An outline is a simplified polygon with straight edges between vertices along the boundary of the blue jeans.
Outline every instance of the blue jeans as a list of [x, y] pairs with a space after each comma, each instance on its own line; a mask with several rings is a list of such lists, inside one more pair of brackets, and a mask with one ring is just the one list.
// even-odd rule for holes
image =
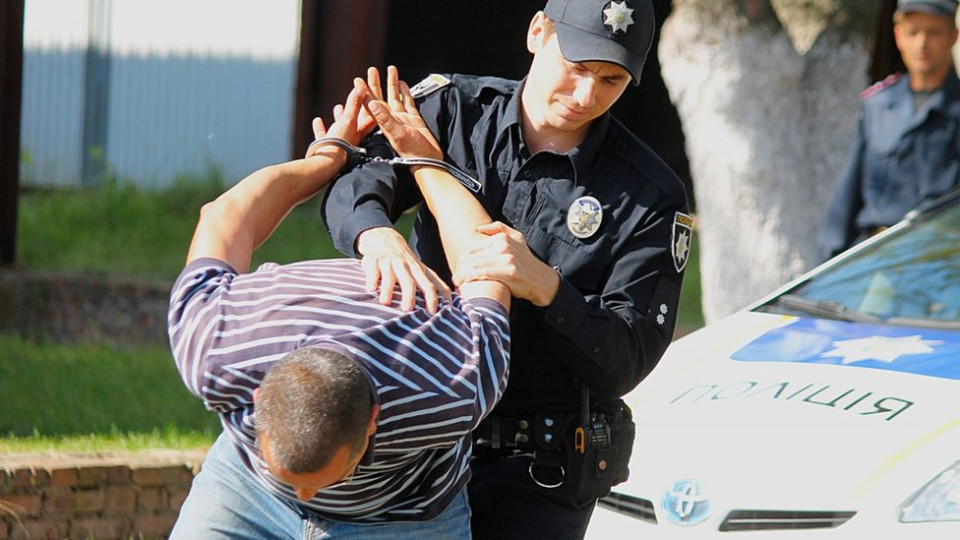
[[207, 454], [200, 473], [195, 477], [189, 494], [182, 506], [170, 539], [247, 539], [256, 540], [280, 538], [319, 540], [333, 539], [388, 540], [404, 539], [419, 540], [439, 539], [470, 540], [469, 509], [465, 488], [445, 510], [433, 520], [358, 524], [331, 521], [322, 518], [268, 492], [260, 486], [243, 464], [228, 435], [222, 433]]

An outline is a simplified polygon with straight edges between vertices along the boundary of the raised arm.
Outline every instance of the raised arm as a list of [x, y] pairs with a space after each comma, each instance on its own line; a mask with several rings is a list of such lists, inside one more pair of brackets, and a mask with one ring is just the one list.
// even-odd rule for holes
[[[451, 270], [456, 271], [458, 262], [478, 236], [477, 228], [492, 221], [489, 215], [477, 200], [460, 182], [444, 169], [432, 166], [413, 166], [411, 171], [429, 209], [437, 221], [442, 244]], [[385, 100], [379, 88], [372, 87], [360, 78], [355, 79], [355, 91], [363, 98], [364, 105], [374, 118], [398, 155], [404, 157], [427, 158], [442, 161], [443, 155], [436, 140], [419, 115], [407, 85], [400, 81], [396, 68], [389, 66], [387, 80], [387, 92]], [[509, 308], [510, 292], [504, 285], [496, 281], [488, 280], [465, 283], [460, 286], [460, 293], [467, 298], [481, 296], [491, 298]]]
[[[421, 262], [402, 234], [393, 227], [402, 214], [424, 201], [416, 183], [407, 181], [406, 175], [398, 175], [391, 165], [381, 162], [367, 162], [347, 172], [327, 189], [321, 205], [321, 217], [336, 248], [350, 257], [360, 257], [369, 290], [378, 290], [381, 303], [387, 306], [392, 301], [395, 285], [400, 287], [402, 309], [413, 310], [417, 291], [422, 291], [429, 309], [432, 313], [438, 305], [438, 293], [447, 295], [450, 289], [428, 266]], [[370, 156], [393, 157], [395, 153], [381, 133], [365, 138], [362, 144]], [[382, 98], [380, 72], [371, 66], [367, 73], [367, 83], [377, 98]]]
[[[203, 206], [187, 257], [187, 262], [204, 257], [215, 258], [226, 262], [239, 272], [247, 272], [254, 250], [268, 238], [287, 214], [296, 206], [312, 196], [329, 183], [347, 161], [346, 152], [334, 146], [322, 146], [307, 158], [265, 167], [252, 173], [213, 201]], [[335, 109], [335, 121], [327, 134], [344, 139], [355, 144], [374, 126], [368, 122], [358, 125], [358, 119], [362, 106], [357, 91], [352, 91], [343, 106]], [[315, 121], [315, 131], [325, 132], [322, 120]]]

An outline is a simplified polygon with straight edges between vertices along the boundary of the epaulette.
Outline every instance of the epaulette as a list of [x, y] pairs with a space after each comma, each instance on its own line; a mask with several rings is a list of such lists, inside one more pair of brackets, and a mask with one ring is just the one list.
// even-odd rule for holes
[[464, 96], [468, 96], [475, 99], [486, 93], [492, 92], [497, 95], [512, 94], [516, 89], [519, 83], [518, 81], [492, 76], [481, 76], [458, 74], [441, 75], [437, 74], [432, 74], [413, 87], [411, 91], [416, 99], [428, 95], [448, 86], [455, 87], [457, 92]]
[[430, 94], [442, 88], [451, 84], [451, 80], [444, 76], [443, 75], [434, 73], [429, 75], [424, 79], [409, 89], [413, 98], [419, 98]]
[[865, 100], [885, 89], [891, 86], [901, 79], [905, 74], [901, 72], [898, 72], [889, 76], [882, 80], [872, 85], [860, 93], [860, 99]]

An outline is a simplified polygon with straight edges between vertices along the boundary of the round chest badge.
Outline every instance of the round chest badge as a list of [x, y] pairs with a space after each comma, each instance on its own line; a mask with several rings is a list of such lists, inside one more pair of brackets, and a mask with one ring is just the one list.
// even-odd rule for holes
[[573, 235], [578, 238], [586, 238], [591, 236], [598, 230], [602, 220], [602, 209], [600, 203], [596, 198], [589, 196], [584, 196], [575, 200], [571, 205], [568, 211], [567, 222], [568, 228]]

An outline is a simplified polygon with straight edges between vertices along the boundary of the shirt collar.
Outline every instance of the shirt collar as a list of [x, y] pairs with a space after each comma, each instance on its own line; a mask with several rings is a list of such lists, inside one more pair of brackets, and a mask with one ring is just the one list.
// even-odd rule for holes
[[946, 111], [951, 104], [955, 103], [960, 95], [960, 81], [955, 70], [951, 69], [943, 83], [934, 96], [938, 98], [936, 105], [937, 109]]
[[580, 145], [571, 150], [568, 154], [577, 172], [578, 177], [586, 175], [588, 170], [591, 166], [600, 150], [606, 137], [611, 121], [611, 113], [608, 111], [593, 121], [586, 137]]
[[[955, 100], [960, 93], [960, 83], [955, 70], [951, 69], [943, 83], [931, 93], [930, 97], [922, 108], [916, 112], [937, 110], [938, 111], [946, 111], [950, 102]], [[891, 95], [888, 101], [888, 106], [892, 106], [896, 104], [904, 101], [904, 94], [899, 95]], [[912, 96], [913, 92], [909, 89], [909, 73], [903, 80], [903, 91], [906, 96]]]
[[[602, 146], [611, 122], [611, 115], [608, 111], [593, 121], [587, 136], [582, 143], [566, 154], [573, 165], [578, 177], [586, 174]], [[515, 92], [507, 103], [497, 135], [499, 141], [511, 127], [516, 126], [518, 136], [521, 135], [521, 95], [526, 81], [526, 77], [519, 82]]]
[[368, 441], [366, 449], [357, 466], [369, 466], [374, 463], [375, 451], [375, 434], [368, 437]]
[[515, 91], [506, 104], [497, 134], [497, 143], [502, 139], [511, 127], [515, 125], [518, 133], [520, 133], [521, 119], [521, 94], [527, 78], [523, 78], [518, 84]]
[[[363, 456], [357, 466], [369, 466], [374, 463], [375, 453], [375, 442], [376, 432], [368, 437], [367, 446]], [[357, 364], [363, 374], [367, 377], [369, 384], [371, 401], [373, 405], [379, 407], [380, 403], [378, 394], [376, 390], [377, 386], [375, 380], [366, 368], [357, 361]], [[382, 408], [378, 414], [377, 423], [379, 429], [380, 423], [380, 415], [382, 415]]]

